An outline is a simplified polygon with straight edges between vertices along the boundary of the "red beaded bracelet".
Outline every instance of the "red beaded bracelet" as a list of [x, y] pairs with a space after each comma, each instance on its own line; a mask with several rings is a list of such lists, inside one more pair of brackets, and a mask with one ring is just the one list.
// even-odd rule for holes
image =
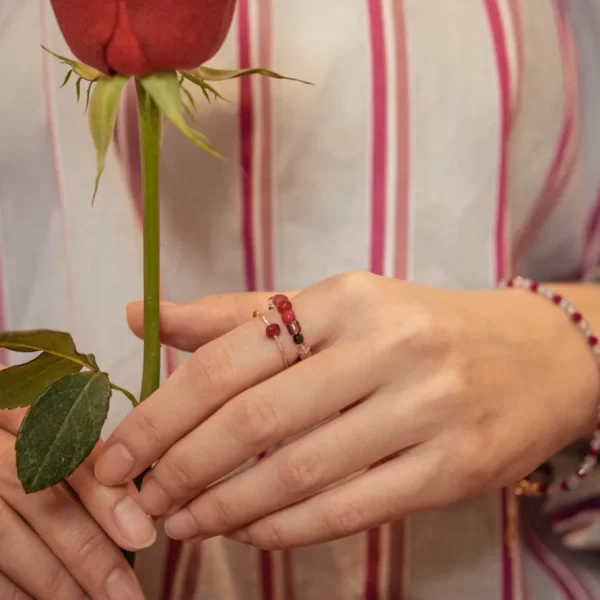
[[[564, 312], [576, 327], [580, 329], [592, 351], [600, 368], [600, 343], [598, 338], [593, 332], [580, 311], [567, 299], [550, 288], [533, 281], [520, 277], [501, 282], [500, 287], [526, 290], [540, 295], [552, 302]], [[576, 488], [579, 484], [590, 472], [596, 466], [600, 452], [600, 410], [599, 408], [597, 425], [587, 453], [578, 470], [571, 477], [559, 481], [548, 486], [544, 482], [528, 480], [521, 481], [517, 486], [516, 493], [526, 495], [543, 495], [547, 493], [552, 494], [558, 491], [568, 491]]]
[[286, 295], [281, 294], [277, 294], [269, 298], [268, 302], [268, 306], [270, 310], [276, 309], [287, 329], [297, 347], [299, 360], [304, 360], [312, 356], [312, 352], [311, 348], [305, 341], [304, 335], [294, 312], [292, 303]]

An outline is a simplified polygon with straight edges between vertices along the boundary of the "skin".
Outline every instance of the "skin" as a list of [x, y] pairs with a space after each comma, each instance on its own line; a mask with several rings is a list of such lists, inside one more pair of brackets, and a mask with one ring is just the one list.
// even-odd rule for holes
[[[588, 436], [593, 429], [600, 390], [599, 368], [583, 336], [557, 307], [540, 297], [520, 290], [476, 291], [445, 291], [356, 272], [336, 277], [304, 290], [293, 299], [296, 313], [315, 355], [285, 371], [276, 344], [265, 337], [263, 322], [250, 319], [254, 308], [265, 308], [268, 294], [247, 294], [206, 298], [195, 303], [162, 306], [163, 342], [194, 353], [154, 395], [128, 416], [109, 439], [95, 467], [96, 478], [106, 486], [121, 485], [158, 461], [146, 479], [139, 500], [150, 515], [169, 514], [165, 531], [175, 539], [207, 538], [221, 534], [264, 549], [290, 548], [341, 538], [430, 508], [446, 506], [487, 491], [513, 484], [571, 441]], [[600, 290], [589, 285], [556, 286], [579, 307], [597, 331], [600, 327]], [[131, 327], [140, 336], [142, 331], [142, 306], [137, 302], [127, 310]], [[267, 450], [267, 457], [222, 480], [250, 459]], [[281, 339], [290, 358], [294, 356], [294, 345], [284, 328]]]
[[72, 600], [87, 598], [102, 600], [143, 600], [142, 591], [118, 546], [133, 550], [154, 542], [155, 534], [153, 527], [145, 517], [147, 528], [140, 528], [142, 534], [148, 536], [144, 544], [132, 543], [130, 529], [123, 529], [115, 514], [115, 508], [123, 501], [137, 505], [133, 498], [134, 490], [127, 486], [106, 487], [97, 482], [93, 474], [93, 465], [99, 449], [70, 477], [67, 483], [33, 495], [25, 495], [17, 478], [15, 460], [15, 437], [25, 412], [20, 411], [0, 411], [0, 541], [0, 598], [50, 600], [61, 598]]

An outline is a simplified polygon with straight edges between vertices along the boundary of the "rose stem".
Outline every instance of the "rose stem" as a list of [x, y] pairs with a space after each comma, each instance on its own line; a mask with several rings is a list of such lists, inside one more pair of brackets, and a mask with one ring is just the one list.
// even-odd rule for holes
[[[159, 173], [161, 116], [157, 106], [138, 80], [136, 81], [139, 115], [143, 208], [144, 304], [144, 352], [142, 385], [140, 395], [141, 403], [158, 389], [160, 383], [161, 357], [160, 328], [160, 215], [159, 192]], [[125, 556], [132, 568], [135, 564], [135, 553], [124, 551]], [[135, 480], [136, 487], [140, 490], [145, 472]]]

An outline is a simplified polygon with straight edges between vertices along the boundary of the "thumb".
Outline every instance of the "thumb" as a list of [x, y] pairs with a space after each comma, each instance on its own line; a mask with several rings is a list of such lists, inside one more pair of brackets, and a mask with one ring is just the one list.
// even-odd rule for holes
[[[164, 344], [184, 351], [193, 352], [203, 345], [225, 334], [252, 319], [254, 310], [267, 311], [267, 302], [272, 293], [258, 292], [209, 296], [196, 301], [178, 304], [167, 302], [161, 302], [160, 313], [161, 340]], [[127, 321], [133, 333], [143, 339], [143, 301], [136, 301], [127, 305]]]

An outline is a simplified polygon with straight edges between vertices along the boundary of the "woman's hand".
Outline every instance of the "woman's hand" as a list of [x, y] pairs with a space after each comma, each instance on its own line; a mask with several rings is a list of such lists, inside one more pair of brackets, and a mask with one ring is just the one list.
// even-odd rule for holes
[[[194, 353], [155, 395], [133, 412], [113, 434], [96, 465], [96, 477], [108, 486], [124, 483], [157, 461], [141, 492], [141, 502], [152, 515], [171, 513], [166, 523], [167, 534], [176, 539], [203, 538], [223, 534], [268, 550], [310, 544], [343, 537], [430, 508], [444, 506], [487, 491], [514, 483], [568, 443], [587, 434], [593, 426], [599, 390], [597, 367], [584, 339], [560, 311], [542, 298], [517, 290], [482, 292], [446, 291], [359, 273], [339, 276], [312, 287], [293, 298], [294, 309], [315, 355], [285, 371], [276, 344], [265, 336], [265, 324], [250, 318], [254, 309], [265, 309], [268, 293], [205, 298], [197, 303], [162, 307], [163, 342]], [[135, 333], [142, 333], [141, 305], [130, 306], [130, 323]], [[281, 340], [291, 359], [296, 348], [283, 326]], [[273, 453], [267, 451], [293, 436]], [[269, 314], [270, 322], [278, 322], [278, 314]], [[252, 458], [266, 451], [267, 456], [257, 461]]]
[[[93, 474], [93, 458], [88, 459], [69, 479], [69, 483], [35, 494], [26, 496], [16, 475], [15, 454], [15, 436], [25, 411], [0, 411], [0, 598], [48, 600], [63, 599], [142, 600], [143, 596], [133, 572], [127, 563], [117, 544], [132, 550], [144, 545], [130, 538], [129, 514], [123, 514], [137, 508], [127, 487], [108, 488], [98, 483]], [[151, 523], [147, 522], [146, 542], [150, 542], [154, 535]], [[138, 518], [148, 520], [142, 513]]]

